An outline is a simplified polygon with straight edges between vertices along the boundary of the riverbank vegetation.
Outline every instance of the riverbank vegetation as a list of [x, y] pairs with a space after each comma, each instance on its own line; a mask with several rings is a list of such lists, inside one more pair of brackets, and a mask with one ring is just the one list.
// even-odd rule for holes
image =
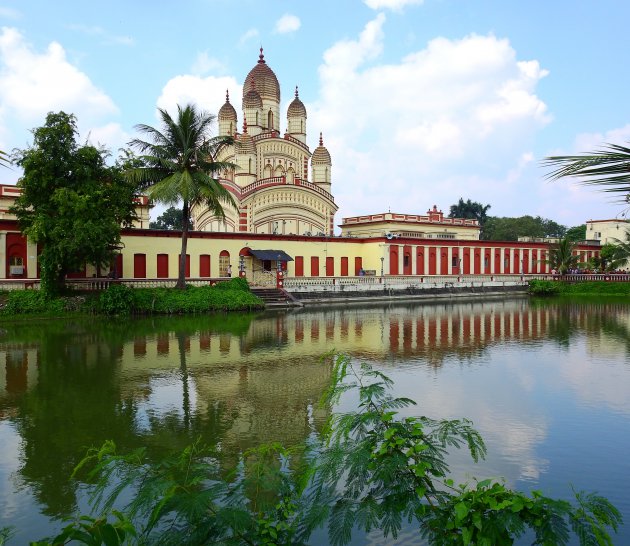
[[630, 283], [625, 282], [601, 281], [588, 281], [572, 283], [562, 281], [530, 280], [528, 289], [530, 294], [541, 296], [556, 295], [579, 296], [630, 296]]
[[392, 379], [367, 364], [359, 364], [344, 356], [334, 355], [327, 362], [331, 371], [331, 383], [321, 402], [332, 409], [347, 393], [357, 397], [356, 410], [332, 414], [322, 434], [313, 432], [304, 446], [287, 449], [274, 443], [245, 451], [235, 469], [221, 467], [219, 452], [196, 442], [180, 453], [151, 465], [143, 448], [126, 455], [119, 455], [113, 442], [107, 442], [100, 448], [91, 450], [75, 470], [74, 477], [90, 482], [91, 516], [77, 516], [56, 536], [34, 543], [39, 546], [68, 543], [101, 545], [160, 544], [306, 545], [314, 537], [334, 546], [349, 544], [355, 533], [373, 533], [378, 543], [411, 531], [431, 545], [507, 545], [526, 535], [537, 544], [567, 544], [576, 537], [581, 545], [612, 545], [609, 533], [621, 524], [621, 514], [606, 499], [591, 493], [574, 492], [572, 501], [549, 498], [538, 490], [527, 494], [510, 489], [502, 480], [486, 479], [455, 483], [447, 459], [448, 449], [466, 449], [475, 462], [486, 455], [483, 439], [467, 419], [445, 420], [408, 416], [415, 401], [391, 396]]
[[218, 284], [199, 287], [189, 286], [184, 290], [178, 290], [171, 288], [131, 288], [122, 284], [113, 284], [107, 289], [99, 293], [81, 293], [67, 292], [60, 296], [51, 296], [40, 290], [22, 290], [10, 291], [2, 296], [3, 304], [0, 310], [0, 317], [29, 316], [60, 316], [79, 313], [114, 315], [143, 315], [194, 314], [225, 311], [240, 311], [264, 308], [264, 303], [250, 291], [246, 279], [235, 278]]

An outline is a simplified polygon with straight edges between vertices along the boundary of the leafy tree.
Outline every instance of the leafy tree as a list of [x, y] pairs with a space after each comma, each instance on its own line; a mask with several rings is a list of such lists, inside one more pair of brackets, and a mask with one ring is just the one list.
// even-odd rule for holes
[[230, 137], [209, 137], [209, 131], [215, 117], [199, 110], [193, 105], [188, 105], [183, 108], [178, 105], [176, 119], [172, 118], [166, 110], [158, 109], [162, 124], [161, 130], [142, 124], [135, 126], [138, 131], [148, 136], [150, 141], [135, 139], [129, 143], [142, 154], [140, 158], [145, 166], [127, 171], [128, 179], [145, 187], [150, 198], [160, 203], [175, 204], [182, 201], [182, 241], [177, 288], [185, 289], [185, 270], [190, 211], [193, 206], [202, 204], [208, 207], [212, 214], [221, 219], [225, 217], [223, 205], [237, 207], [231, 195], [214, 176], [221, 171], [235, 166], [231, 163], [215, 161], [215, 157], [220, 147], [232, 141]]
[[622, 194], [621, 200], [627, 202], [630, 194], [630, 148], [614, 144], [605, 144], [601, 149], [592, 153], [570, 156], [551, 156], [544, 159], [542, 165], [551, 169], [547, 177], [551, 180], [558, 180], [565, 177], [576, 178], [581, 184], [601, 186], [603, 191]]
[[[183, 221], [182, 210], [172, 206], [167, 209], [158, 217], [156, 221], [149, 224], [150, 229], [173, 230], [181, 231], [183, 228]], [[188, 223], [189, 227], [192, 226], [192, 220], [189, 215]]]
[[580, 257], [574, 253], [576, 247], [575, 243], [565, 237], [555, 244], [550, 247], [549, 258], [543, 261], [549, 264], [552, 268], [557, 270], [562, 275], [566, 274], [568, 270], [578, 268]]
[[545, 238], [546, 237], [563, 237], [567, 228], [551, 220], [539, 216], [535, 217], [527, 215], [520, 217], [489, 217], [485, 225], [483, 239], [488, 240], [517, 241], [521, 236]]
[[77, 141], [78, 134], [75, 115], [60, 112], [47, 114], [45, 125], [33, 130], [34, 139], [32, 147], [17, 152], [16, 164], [23, 168], [24, 174], [18, 182], [21, 192], [11, 210], [17, 216], [21, 230], [42, 249], [40, 256], [42, 288], [48, 295], [61, 292], [66, 273], [82, 268], [87, 262], [98, 267], [109, 265], [120, 242], [121, 225], [130, 225], [135, 215], [133, 202], [134, 186], [125, 180], [119, 167], [111, 167], [106, 164], [107, 152], [89, 145], [78, 146]]
[[582, 241], [586, 240], [586, 224], [582, 224], [580, 225], [569, 228], [564, 235], [570, 240], [574, 242]]
[[491, 205], [483, 205], [477, 202], [472, 202], [469, 198], [465, 201], [461, 197], [458, 202], [458, 203], [450, 206], [449, 218], [457, 218], [474, 219], [478, 220], [479, 224], [482, 228], [485, 224], [488, 217], [487, 212], [491, 207]]
[[[413, 526], [430, 545], [510, 545], [528, 533], [536, 544], [567, 545], [573, 532], [581, 545], [612, 545], [609, 529], [616, 531], [622, 519], [618, 510], [603, 497], [578, 491], [573, 502], [549, 498], [537, 490], [528, 495], [508, 488], [503, 482], [490, 479], [459, 484], [453, 482], [447, 460], [447, 449], [465, 447], [476, 461], [486, 455], [483, 440], [468, 420], [434, 420], [427, 417], [401, 417], [397, 410], [415, 404], [412, 400], [390, 396], [391, 379], [368, 365], [357, 366], [346, 356], [335, 356], [332, 363], [332, 382], [322, 402], [333, 405], [350, 389], [358, 394], [358, 410], [333, 415], [322, 437], [312, 437], [308, 446], [290, 451], [276, 444], [246, 451], [231, 475], [219, 466], [216, 455], [197, 443], [156, 465], [148, 463], [144, 448], [125, 456], [118, 455], [112, 442], [90, 451], [75, 473], [91, 466], [90, 477], [99, 481], [92, 491], [92, 506], [100, 516], [80, 518], [66, 527], [57, 537], [36, 543], [40, 546], [64, 543], [72, 539], [84, 544], [122, 544], [132, 537], [143, 544], [306, 545], [314, 530], [327, 525], [329, 545], [338, 546], [350, 543], [353, 531], [381, 531], [383, 544], [396, 537], [404, 524]], [[111, 509], [120, 494], [132, 496], [123, 513]]]

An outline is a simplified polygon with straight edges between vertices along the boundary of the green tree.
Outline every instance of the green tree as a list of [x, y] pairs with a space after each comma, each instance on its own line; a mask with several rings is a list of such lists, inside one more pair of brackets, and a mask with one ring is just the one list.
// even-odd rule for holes
[[485, 225], [483, 239], [488, 240], [515, 241], [520, 237], [536, 237], [540, 238], [551, 237], [562, 237], [566, 232], [566, 227], [559, 224], [552, 220], [546, 219], [539, 216], [533, 217], [529, 215], [518, 217], [489, 217]]
[[549, 258], [543, 261], [548, 264], [559, 273], [563, 275], [567, 273], [568, 270], [577, 268], [580, 264], [580, 257], [574, 253], [576, 247], [575, 243], [565, 237], [555, 244], [550, 247], [549, 254]]
[[225, 217], [223, 205], [237, 207], [231, 195], [215, 177], [219, 172], [235, 166], [231, 163], [216, 161], [216, 155], [220, 147], [232, 141], [230, 137], [209, 137], [209, 131], [215, 117], [199, 110], [192, 104], [183, 108], [178, 105], [176, 120], [164, 109], [158, 109], [162, 124], [161, 130], [142, 124], [136, 126], [137, 131], [148, 136], [149, 141], [135, 139], [130, 142], [131, 146], [140, 152], [144, 167], [130, 169], [127, 173], [128, 179], [145, 187], [150, 198], [158, 202], [172, 205], [182, 202], [182, 241], [177, 288], [185, 288], [185, 265], [190, 213], [193, 206], [202, 204], [208, 207], [211, 213], [220, 219]]
[[[155, 222], [150, 222], [149, 229], [172, 230], [182, 231], [183, 227], [183, 221], [182, 210], [175, 207], [171, 206], [160, 215]], [[192, 220], [189, 215], [188, 223], [189, 227], [192, 226]]]
[[601, 186], [603, 191], [622, 194], [621, 200], [627, 202], [630, 194], [630, 148], [614, 144], [606, 144], [599, 150], [591, 153], [569, 156], [552, 156], [545, 158], [542, 162], [543, 166], [551, 169], [546, 178], [553, 180], [558, 180], [565, 177], [576, 178], [581, 184]]
[[479, 224], [482, 228], [485, 224], [488, 217], [487, 212], [491, 207], [491, 205], [483, 205], [477, 202], [472, 202], [469, 198], [465, 201], [461, 197], [457, 204], [451, 205], [448, 217], [451, 218], [457, 218], [474, 219], [478, 220]]
[[17, 216], [21, 230], [34, 242], [40, 246], [39, 262], [41, 266], [42, 289], [48, 294], [55, 294], [62, 290], [66, 273], [82, 268], [87, 262], [98, 267], [109, 265], [120, 242], [121, 225], [130, 225], [135, 216], [133, 199], [135, 187], [125, 180], [119, 167], [111, 167], [106, 164], [107, 152], [89, 145], [78, 146], [77, 141], [78, 134], [75, 115], [59, 112], [47, 114], [45, 125], [33, 130], [34, 139], [32, 147], [16, 152], [16, 164], [23, 168], [24, 174], [18, 182], [21, 193], [10, 210]]
[[582, 241], [586, 240], [586, 224], [582, 224], [580, 225], [569, 228], [564, 235], [570, 240], [574, 242]]

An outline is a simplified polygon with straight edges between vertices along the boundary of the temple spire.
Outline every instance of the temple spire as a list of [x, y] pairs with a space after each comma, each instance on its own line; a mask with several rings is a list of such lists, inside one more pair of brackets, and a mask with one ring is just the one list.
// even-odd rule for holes
[[265, 63], [263, 51], [263, 47], [261, 45], [260, 49], [260, 53], [258, 63]]

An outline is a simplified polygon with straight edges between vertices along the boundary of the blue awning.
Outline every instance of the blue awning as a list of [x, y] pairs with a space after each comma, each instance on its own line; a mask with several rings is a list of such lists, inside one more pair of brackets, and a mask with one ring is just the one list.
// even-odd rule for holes
[[250, 249], [250, 254], [260, 260], [278, 261], [283, 262], [293, 261], [293, 258], [288, 255], [288, 254], [281, 250], [256, 250]]

